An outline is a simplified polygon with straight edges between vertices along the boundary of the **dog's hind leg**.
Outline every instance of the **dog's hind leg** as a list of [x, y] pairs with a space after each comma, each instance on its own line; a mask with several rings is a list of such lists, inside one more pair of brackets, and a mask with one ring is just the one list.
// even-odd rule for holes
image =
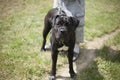
[[43, 31], [43, 41], [41, 49], [41, 51], [45, 51], [46, 50], [45, 47], [46, 42], [46, 38], [51, 29], [51, 25], [46, 19], [44, 25], [45, 25]]

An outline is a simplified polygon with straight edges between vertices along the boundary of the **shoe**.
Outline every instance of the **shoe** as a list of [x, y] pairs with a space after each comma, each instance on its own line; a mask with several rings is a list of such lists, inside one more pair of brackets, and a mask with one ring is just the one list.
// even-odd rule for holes
[[73, 61], [76, 61], [78, 57], [80, 52], [80, 48], [78, 43], [76, 44], [75, 44], [73, 57]]
[[79, 53], [74, 52], [73, 57], [73, 62], [77, 60], [79, 55]]

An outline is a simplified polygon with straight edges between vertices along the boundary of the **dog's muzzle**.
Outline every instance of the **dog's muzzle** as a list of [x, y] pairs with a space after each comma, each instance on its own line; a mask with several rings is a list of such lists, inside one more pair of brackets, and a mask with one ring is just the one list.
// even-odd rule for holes
[[59, 39], [65, 39], [67, 36], [67, 29], [65, 27], [62, 27], [58, 28], [57, 32], [58, 31], [56, 35], [56, 38]]
[[65, 27], [61, 27], [57, 29], [62, 33], [65, 32], [67, 32], [67, 29]]

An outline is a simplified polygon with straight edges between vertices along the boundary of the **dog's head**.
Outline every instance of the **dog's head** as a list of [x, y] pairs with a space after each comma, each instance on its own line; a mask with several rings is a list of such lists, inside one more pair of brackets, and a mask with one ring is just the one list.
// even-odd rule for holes
[[68, 35], [70, 35], [75, 32], [76, 27], [78, 26], [79, 22], [77, 19], [78, 18], [73, 17], [69, 17], [65, 15], [57, 15], [53, 18], [52, 23], [53, 29], [55, 33], [56, 34], [54, 34], [56, 39], [60, 40], [64, 40], [70, 36]]

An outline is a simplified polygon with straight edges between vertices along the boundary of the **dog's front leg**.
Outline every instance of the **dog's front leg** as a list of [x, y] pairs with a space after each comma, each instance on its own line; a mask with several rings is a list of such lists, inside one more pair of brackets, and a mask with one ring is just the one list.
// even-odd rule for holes
[[[58, 54], [58, 50], [57, 49], [53, 49], [52, 47], [52, 52], [51, 57], [52, 55], [52, 66], [51, 73], [49, 79], [50, 80], [55, 80], [56, 71], [56, 67]], [[54, 48], [55, 48], [55, 47], [54, 46]]]
[[72, 61], [73, 57], [73, 49], [69, 49], [68, 51], [68, 55], [69, 67], [69, 72], [72, 79], [73, 80], [75, 80], [76, 75], [73, 69], [73, 59]]

